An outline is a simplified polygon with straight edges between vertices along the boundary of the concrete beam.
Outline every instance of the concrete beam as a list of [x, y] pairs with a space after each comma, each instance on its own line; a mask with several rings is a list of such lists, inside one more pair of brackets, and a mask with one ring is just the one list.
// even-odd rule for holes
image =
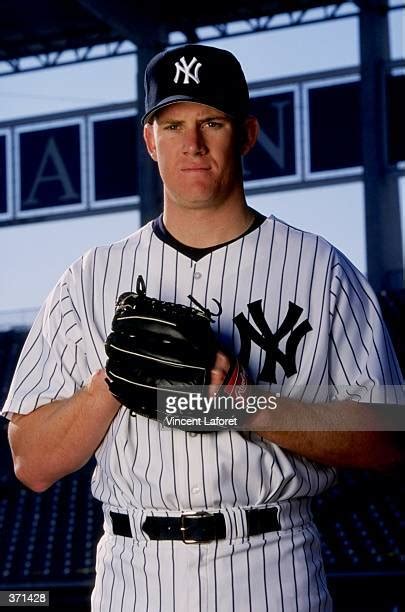
[[403, 284], [403, 248], [401, 230], [400, 205], [398, 179], [389, 167], [387, 157], [387, 141], [386, 66], [390, 58], [389, 45], [388, 4], [387, 0], [366, 0], [358, 3], [360, 10], [359, 20], [361, 65], [361, 112], [362, 146], [364, 171], [365, 217], [366, 230], [368, 279], [376, 291], [400, 288]]

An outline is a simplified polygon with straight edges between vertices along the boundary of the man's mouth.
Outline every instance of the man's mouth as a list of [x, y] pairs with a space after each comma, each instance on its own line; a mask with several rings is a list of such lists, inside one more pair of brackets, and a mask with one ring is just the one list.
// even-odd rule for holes
[[181, 170], [183, 172], [206, 172], [210, 170], [210, 167], [204, 166], [190, 166], [186, 167], [182, 167]]

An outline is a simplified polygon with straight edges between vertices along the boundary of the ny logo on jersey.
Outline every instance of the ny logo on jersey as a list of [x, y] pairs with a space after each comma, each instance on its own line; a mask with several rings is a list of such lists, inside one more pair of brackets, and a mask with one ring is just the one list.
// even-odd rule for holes
[[[198, 76], [199, 71], [202, 65], [200, 62], [197, 62], [197, 58], [195, 57], [187, 64], [184, 55], [180, 60], [175, 63], [176, 70], [176, 74], [173, 80], [177, 84], [179, 80], [181, 73], [183, 73], [183, 84], [189, 84], [191, 78], [196, 84], [200, 83]], [[190, 72], [194, 66], [193, 74]]]
[[[265, 351], [266, 356], [263, 367], [258, 377], [258, 380], [277, 383], [275, 372], [277, 363], [279, 363], [288, 378], [297, 372], [296, 363], [296, 354], [299, 343], [306, 334], [313, 329], [307, 318], [297, 326], [293, 329], [301, 315], [303, 309], [290, 301], [287, 313], [279, 328], [273, 333], [266, 322], [260, 299], [247, 305], [248, 310], [259, 331], [249, 322], [243, 313], [238, 314], [234, 319], [240, 335], [241, 345], [239, 356], [240, 361], [245, 364], [249, 362], [252, 340]], [[286, 335], [290, 334], [286, 342], [285, 354], [280, 350], [279, 343]]]

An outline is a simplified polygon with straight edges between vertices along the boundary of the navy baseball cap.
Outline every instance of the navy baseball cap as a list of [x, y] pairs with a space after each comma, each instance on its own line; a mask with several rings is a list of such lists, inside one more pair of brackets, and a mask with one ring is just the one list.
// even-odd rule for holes
[[249, 91], [243, 71], [239, 62], [233, 54], [228, 51], [204, 45], [194, 44], [187, 44], [175, 48], [171, 48], [154, 56], [147, 66], [145, 73], [145, 113], [141, 120], [143, 125], [148, 122], [156, 111], [173, 103], [190, 101], [199, 103], [213, 107], [236, 119], [243, 119], [247, 117], [249, 104]]

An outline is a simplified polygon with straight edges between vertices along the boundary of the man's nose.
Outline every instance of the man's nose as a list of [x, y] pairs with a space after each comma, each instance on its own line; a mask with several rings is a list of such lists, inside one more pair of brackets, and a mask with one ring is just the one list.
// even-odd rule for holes
[[203, 135], [199, 126], [191, 127], [186, 130], [184, 134], [183, 148], [183, 152], [193, 155], [203, 154], [207, 152], [207, 147]]

